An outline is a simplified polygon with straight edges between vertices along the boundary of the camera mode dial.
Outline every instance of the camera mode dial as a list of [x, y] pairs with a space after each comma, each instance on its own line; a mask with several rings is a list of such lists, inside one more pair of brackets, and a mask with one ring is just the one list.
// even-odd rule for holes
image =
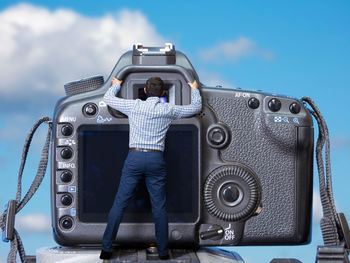
[[211, 173], [206, 180], [204, 187], [204, 202], [210, 214], [223, 220], [228, 221], [234, 221], [245, 220], [254, 214], [260, 204], [261, 196], [261, 188], [259, 180], [255, 174], [247, 169], [238, 165], [232, 165], [228, 166], [223, 166], [218, 168]]

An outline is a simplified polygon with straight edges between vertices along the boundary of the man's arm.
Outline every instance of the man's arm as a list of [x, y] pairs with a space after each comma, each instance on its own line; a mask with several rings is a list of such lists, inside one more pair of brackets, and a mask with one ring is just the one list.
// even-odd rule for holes
[[125, 115], [129, 115], [130, 112], [134, 105], [135, 101], [133, 100], [124, 99], [116, 97], [116, 95], [119, 91], [121, 86], [122, 81], [119, 80], [115, 78], [113, 78], [112, 83], [113, 84], [104, 95], [103, 100], [106, 104], [115, 109], [125, 114]]
[[173, 111], [174, 117], [178, 119], [181, 118], [189, 117], [200, 112], [202, 107], [202, 101], [200, 93], [198, 89], [198, 85], [196, 81], [196, 80], [192, 83], [188, 83], [191, 88], [191, 104], [187, 105], [181, 105], [183, 106], [175, 105], [173, 107]]

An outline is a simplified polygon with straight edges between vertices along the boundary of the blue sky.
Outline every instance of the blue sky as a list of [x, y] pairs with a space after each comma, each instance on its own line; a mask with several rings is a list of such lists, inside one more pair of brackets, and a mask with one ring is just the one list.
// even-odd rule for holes
[[[202, 82], [208, 85], [218, 85], [290, 95], [296, 97], [309, 96], [315, 100], [325, 117], [328, 124], [331, 138], [331, 155], [336, 203], [339, 210], [344, 212], [350, 219], [350, 206], [348, 197], [350, 148], [349, 100], [350, 70], [350, 1], [222, 1], [178, 4], [174, 2], [124, 1], [111, 3], [107, 1], [63, 1], [0, 1], [0, 119], [0, 164], [1, 172], [0, 203], [4, 204], [9, 199], [15, 197], [17, 175], [24, 140], [33, 123], [42, 116], [52, 116], [53, 107], [58, 98], [64, 95], [63, 84], [71, 80], [98, 74], [108, 76], [117, 59], [135, 43], [160, 44], [171, 42], [188, 56], [196, 69]], [[42, 185], [27, 207], [22, 210], [17, 222], [19, 230], [23, 232], [23, 241], [28, 253], [35, 253], [36, 248], [55, 245], [49, 229], [49, 172]], [[313, 240], [310, 245], [294, 247], [232, 247], [248, 262], [267, 262], [275, 257], [295, 257], [305, 262], [312, 262], [315, 256], [316, 246], [321, 243], [319, 227], [316, 223], [313, 228]], [[36, 171], [46, 127], [40, 129], [33, 145], [24, 175], [24, 191], [28, 188]], [[8, 244], [0, 243], [0, 262], [4, 262], [9, 248]], [[319, 218], [319, 209], [315, 208], [315, 223]], [[315, 190], [319, 180], [315, 171]], [[33, 225], [33, 218], [38, 223]]]

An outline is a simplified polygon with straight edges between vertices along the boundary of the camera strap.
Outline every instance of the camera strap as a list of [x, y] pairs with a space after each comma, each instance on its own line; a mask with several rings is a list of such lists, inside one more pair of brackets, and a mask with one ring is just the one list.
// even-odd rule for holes
[[[4, 242], [11, 241], [11, 248], [7, 260], [9, 262], [16, 262], [16, 256], [18, 251], [22, 262], [29, 262], [36, 257], [26, 256], [23, 244], [19, 235], [14, 226], [15, 220], [15, 216], [26, 204], [34, 194], [40, 185], [44, 177], [46, 171], [52, 130], [52, 120], [48, 117], [43, 117], [36, 122], [26, 138], [22, 154], [22, 158], [18, 176], [18, 180], [16, 200], [10, 200], [5, 208], [5, 210], [0, 217], [0, 226], [2, 230], [2, 238]], [[36, 175], [29, 189], [23, 198], [21, 200], [22, 186], [22, 176], [27, 157], [28, 151], [34, 134], [39, 126], [44, 122], [49, 125], [46, 140], [41, 154], [41, 158]]]
[[[302, 97], [301, 101], [310, 106], [309, 111], [314, 117], [318, 123], [319, 131], [316, 147], [316, 156], [319, 179], [320, 198], [323, 212], [323, 216], [320, 222], [322, 234], [324, 242], [324, 246], [318, 246], [316, 263], [335, 262], [349, 262], [349, 258], [348, 258], [350, 246], [350, 232], [344, 213], [337, 213], [333, 197], [331, 168], [330, 159], [330, 143], [328, 129], [324, 118], [313, 100], [308, 97]], [[323, 149], [324, 151], [325, 157], [323, 157]]]

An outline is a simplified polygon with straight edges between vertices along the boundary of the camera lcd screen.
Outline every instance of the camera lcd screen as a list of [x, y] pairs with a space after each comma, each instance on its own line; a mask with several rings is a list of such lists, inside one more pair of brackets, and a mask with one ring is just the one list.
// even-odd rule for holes
[[[122, 125], [85, 125], [80, 127], [78, 131], [79, 148], [78, 153], [79, 164], [78, 181], [79, 188], [78, 195], [78, 215], [81, 222], [106, 222], [111, 207], [119, 184], [122, 168], [129, 149], [129, 125]], [[198, 182], [199, 178], [198, 161], [198, 130], [196, 126], [187, 124], [183, 125], [171, 125], [166, 137], [164, 154], [167, 171], [167, 207], [169, 222], [191, 223], [198, 219]], [[123, 222], [153, 222], [149, 196], [143, 179], [135, 190], [134, 196], [124, 213]]]

